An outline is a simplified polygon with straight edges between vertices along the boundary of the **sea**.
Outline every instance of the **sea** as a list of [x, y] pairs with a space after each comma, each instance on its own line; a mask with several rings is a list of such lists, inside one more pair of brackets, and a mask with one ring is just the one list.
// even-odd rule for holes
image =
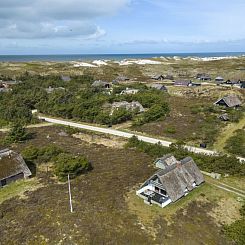
[[0, 55], [0, 62], [21, 62], [44, 61], [57, 61], [61, 62], [76, 61], [82, 61], [103, 60], [112, 60], [135, 59], [144, 59], [158, 57], [179, 57], [183, 58], [188, 57], [197, 57], [201, 58], [210, 57], [231, 57], [244, 56], [245, 52], [212, 52], [210, 53], [164, 53], [130, 54], [70, 54], [48, 55]]

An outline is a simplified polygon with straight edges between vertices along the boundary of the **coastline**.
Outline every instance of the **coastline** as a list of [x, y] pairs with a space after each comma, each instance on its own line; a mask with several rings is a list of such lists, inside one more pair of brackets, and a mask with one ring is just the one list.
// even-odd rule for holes
[[102, 65], [108, 61], [118, 63], [120, 64], [121, 61], [127, 61], [142, 60], [163, 59], [161, 60], [168, 59], [176, 59], [174, 60], [183, 59], [188, 59], [204, 61], [216, 60], [236, 58], [245, 56], [245, 52], [212, 52], [208, 53], [163, 53], [141, 54], [80, 54], [75, 54], [53, 55], [0, 55], [0, 62], [39, 62], [37, 61], [43, 62], [47, 61], [48, 62], [79, 62], [81, 61], [93, 63], [97, 66], [96, 61], [100, 65]]

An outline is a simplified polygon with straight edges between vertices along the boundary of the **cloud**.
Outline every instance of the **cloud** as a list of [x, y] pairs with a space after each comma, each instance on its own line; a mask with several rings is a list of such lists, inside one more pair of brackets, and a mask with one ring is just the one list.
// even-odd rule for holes
[[14, 39], [34, 39], [71, 37], [92, 38], [97, 38], [105, 34], [105, 31], [94, 23], [97, 18], [114, 14], [129, 3], [129, 0], [49, 0], [0, 0], [0, 34], [1, 38]]

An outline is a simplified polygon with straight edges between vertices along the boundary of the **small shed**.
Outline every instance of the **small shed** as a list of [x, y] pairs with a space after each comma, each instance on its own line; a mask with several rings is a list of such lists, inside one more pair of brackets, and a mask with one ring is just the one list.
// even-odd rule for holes
[[219, 114], [218, 118], [223, 121], [229, 121], [229, 117], [227, 113], [225, 113], [220, 115]]
[[230, 108], [232, 108], [241, 106], [242, 102], [240, 100], [237, 95], [233, 94], [231, 95], [224, 96], [223, 98], [222, 98], [218, 100], [213, 104], [223, 106]]
[[4, 186], [10, 183], [19, 179], [29, 178], [32, 174], [21, 155], [11, 150], [7, 149], [4, 149], [0, 151], [0, 187]]

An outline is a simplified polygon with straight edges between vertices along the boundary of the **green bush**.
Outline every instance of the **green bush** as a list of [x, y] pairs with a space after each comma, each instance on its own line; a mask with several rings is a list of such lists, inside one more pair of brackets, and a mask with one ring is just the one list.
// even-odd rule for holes
[[55, 166], [54, 170], [55, 174], [60, 180], [64, 180], [66, 179], [68, 174], [70, 174], [71, 178], [73, 178], [83, 172], [89, 170], [90, 166], [90, 165], [87, 159], [83, 156], [74, 156], [70, 154], [64, 153], [62, 153], [58, 155], [55, 160]]

